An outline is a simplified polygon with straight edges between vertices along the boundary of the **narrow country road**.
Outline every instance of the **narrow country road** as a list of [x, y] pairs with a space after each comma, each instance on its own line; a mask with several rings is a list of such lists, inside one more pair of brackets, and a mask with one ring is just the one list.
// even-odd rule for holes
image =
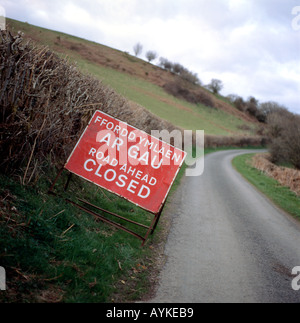
[[169, 212], [173, 222], [167, 242], [165, 252], [167, 258], [166, 263], [160, 275], [160, 281], [156, 296], [149, 302], [168, 303], [189, 303], [268, 302], [300, 302], [300, 291], [292, 290], [291, 281], [296, 277], [291, 275], [293, 267], [300, 266], [300, 226], [298, 222], [280, 210], [243, 178], [232, 166], [231, 162], [234, 157], [245, 152], [241, 150], [217, 152], [206, 156], [204, 174], [199, 177], [184, 177], [180, 186], [173, 196], [165, 212]]

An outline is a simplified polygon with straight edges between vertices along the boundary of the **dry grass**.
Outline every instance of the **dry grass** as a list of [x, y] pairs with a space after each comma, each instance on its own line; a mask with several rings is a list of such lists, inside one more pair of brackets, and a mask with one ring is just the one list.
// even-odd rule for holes
[[252, 165], [256, 168], [262, 171], [262, 172], [278, 181], [282, 185], [288, 187], [300, 197], [300, 171], [294, 169], [278, 166], [274, 164], [269, 161], [270, 155], [268, 154], [258, 154], [253, 157], [252, 161]]

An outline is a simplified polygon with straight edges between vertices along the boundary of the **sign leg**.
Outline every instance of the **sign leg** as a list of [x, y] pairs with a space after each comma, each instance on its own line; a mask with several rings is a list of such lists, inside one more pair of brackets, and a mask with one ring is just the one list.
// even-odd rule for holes
[[67, 180], [66, 184], [64, 188], [65, 193], [66, 192], [68, 188], [72, 177], [72, 173], [70, 173]]
[[54, 186], [55, 186], [58, 179], [61, 175], [64, 169], [65, 168], [61, 168], [54, 181], [49, 189], [48, 193], [51, 194], [56, 194], [53, 192]]
[[163, 211], [165, 204], [164, 204], [161, 209], [157, 216], [156, 220], [153, 227], [151, 231], [151, 234], [152, 236], [157, 226]]

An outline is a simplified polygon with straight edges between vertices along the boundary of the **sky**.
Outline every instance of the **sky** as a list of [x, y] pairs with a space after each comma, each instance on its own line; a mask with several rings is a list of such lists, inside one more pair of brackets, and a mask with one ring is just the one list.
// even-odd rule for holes
[[203, 84], [208, 84], [214, 78], [221, 80], [225, 86], [220, 93], [224, 95], [235, 94], [247, 99], [251, 95], [261, 102], [274, 101], [286, 107], [291, 111], [300, 114], [300, 0], [102, 0], [0, 0], [0, 6], [5, 9], [7, 17], [43, 27], [74, 35], [134, 54], [133, 47], [139, 41], [143, 46], [143, 52], [140, 57], [145, 59], [146, 50], [155, 50], [159, 56], [179, 63], [198, 75]]

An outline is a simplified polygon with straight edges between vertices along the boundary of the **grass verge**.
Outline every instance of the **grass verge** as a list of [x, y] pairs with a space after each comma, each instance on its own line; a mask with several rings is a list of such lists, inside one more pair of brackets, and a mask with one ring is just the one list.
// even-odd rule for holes
[[275, 180], [267, 176], [260, 171], [255, 168], [251, 166], [251, 159], [255, 154], [247, 154], [236, 157], [233, 161], [233, 166], [253, 185], [264, 194], [279, 207], [299, 220], [300, 220], [300, 197], [295, 194], [288, 188], [281, 185]]
[[[163, 261], [164, 243], [168, 235], [171, 219], [163, 215], [154, 235], [150, 236], [145, 247], [141, 249], [141, 241], [130, 235], [105, 224], [91, 216], [67, 203], [64, 199], [46, 194], [56, 174], [56, 170], [48, 167], [47, 174], [43, 176], [33, 185], [23, 186], [17, 178], [0, 175], [0, 265], [7, 270], [7, 291], [0, 293], [0, 302], [12, 303], [17, 302], [37, 302], [94, 303], [129, 302], [139, 300], [151, 294]], [[67, 195], [76, 196], [133, 220], [149, 225], [152, 215], [119, 197], [77, 177], [73, 177]], [[186, 165], [184, 164], [175, 180], [169, 196], [175, 191], [185, 173]], [[66, 173], [56, 185], [61, 188], [66, 179]], [[221, 150], [226, 148], [205, 149], [205, 154]], [[197, 155], [194, 148], [193, 156]]]
[[[141, 248], [141, 241], [125, 232], [105, 224], [68, 203], [62, 198], [46, 194], [57, 172], [54, 168], [48, 167], [46, 172], [35, 184], [23, 186], [17, 177], [12, 178], [2, 174], [0, 178], [0, 264], [7, 271], [7, 291], [0, 293], [0, 302], [11, 303], [21, 302], [28, 303], [44, 302], [49, 303], [63, 302], [68, 303], [94, 303], [129, 302], [138, 300], [150, 293], [153, 287], [154, 273], [157, 268], [157, 259], [163, 251], [164, 240], [167, 236], [167, 221], [162, 217], [154, 235], [149, 237], [145, 246]], [[129, 202], [78, 177], [73, 176], [66, 194], [60, 189], [66, 183], [67, 174], [63, 173], [55, 187], [62, 196], [76, 201], [76, 196], [117, 214], [149, 226], [154, 216]], [[143, 228], [139, 228], [106, 215], [109, 218], [144, 236], [147, 231]], [[170, 193], [174, 192], [179, 184], [185, 170], [184, 165], [175, 180]]]
[[[92, 303], [113, 302], [111, 295], [117, 292], [119, 284], [128, 286], [132, 295], [124, 295], [124, 299], [132, 297], [137, 298], [144, 294], [147, 287], [146, 275], [148, 267], [153, 237], [150, 237], [145, 247], [141, 248], [141, 241], [125, 232], [113, 228], [74, 207], [61, 198], [47, 195], [50, 182], [56, 176], [53, 170], [48, 178], [43, 178], [31, 186], [22, 186], [19, 182], [4, 175], [0, 175], [0, 265], [7, 270], [7, 291], [0, 293], [0, 302], [43, 302]], [[78, 178], [73, 178], [68, 193], [73, 196], [77, 195], [104, 208], [145, 224], [149, 224], [153, 216], [130, 203], [93, 185]]]

